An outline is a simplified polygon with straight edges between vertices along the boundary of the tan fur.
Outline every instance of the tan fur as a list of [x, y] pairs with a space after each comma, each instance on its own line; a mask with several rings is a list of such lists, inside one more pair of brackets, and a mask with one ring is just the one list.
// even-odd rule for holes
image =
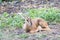
[[[32, 18], [27, 18], [27, 19], [23, 27], [23, 29], [27, 32], [34, 33], [40, 30], [47, 30], [48, 31], [49, 30], [50, 32], [50, 28], [49, 28], [47, 23], [44, 19], [40, 18], [30, 19]], [[32, 24], [31, 25], [31, 23], [32, 23]]]

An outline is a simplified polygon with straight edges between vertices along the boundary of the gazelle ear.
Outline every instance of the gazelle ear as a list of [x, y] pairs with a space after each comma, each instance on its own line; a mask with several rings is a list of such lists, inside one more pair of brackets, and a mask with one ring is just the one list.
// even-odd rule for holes
[[26, 16], [25, 17], [26, 22], [28, 20], [30, 20], [30, 17]]

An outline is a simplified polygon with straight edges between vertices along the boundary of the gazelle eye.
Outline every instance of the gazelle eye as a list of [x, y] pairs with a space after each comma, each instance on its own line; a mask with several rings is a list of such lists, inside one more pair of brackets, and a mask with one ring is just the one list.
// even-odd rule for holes
[[28, 21], [28, 20], [27, 19], [27, 21]]

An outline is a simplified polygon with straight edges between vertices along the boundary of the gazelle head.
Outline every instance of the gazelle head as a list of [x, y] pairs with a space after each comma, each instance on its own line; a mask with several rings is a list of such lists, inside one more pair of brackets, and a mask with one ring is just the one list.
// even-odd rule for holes
[[17, 13], [21, 15], [21, 17], [25, 20], [25, 24], [26, 22], [30, 27], [32, 24], [32, 22], [30, 17], [29, 16], [22, 13]]
[[25, 22], [28, 23], [29, 26], [33, 25], [32, 24], [31, 18], [30, 17], [26, 17]]

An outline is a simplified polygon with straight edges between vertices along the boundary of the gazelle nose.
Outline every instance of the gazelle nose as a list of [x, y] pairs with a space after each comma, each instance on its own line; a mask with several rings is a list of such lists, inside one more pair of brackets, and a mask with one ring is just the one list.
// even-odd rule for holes
[[40, 30], [36, 31], [39, 32], [39, 31]]
[[26, 31], [27, 33], [31, 31], [29, 30]]

